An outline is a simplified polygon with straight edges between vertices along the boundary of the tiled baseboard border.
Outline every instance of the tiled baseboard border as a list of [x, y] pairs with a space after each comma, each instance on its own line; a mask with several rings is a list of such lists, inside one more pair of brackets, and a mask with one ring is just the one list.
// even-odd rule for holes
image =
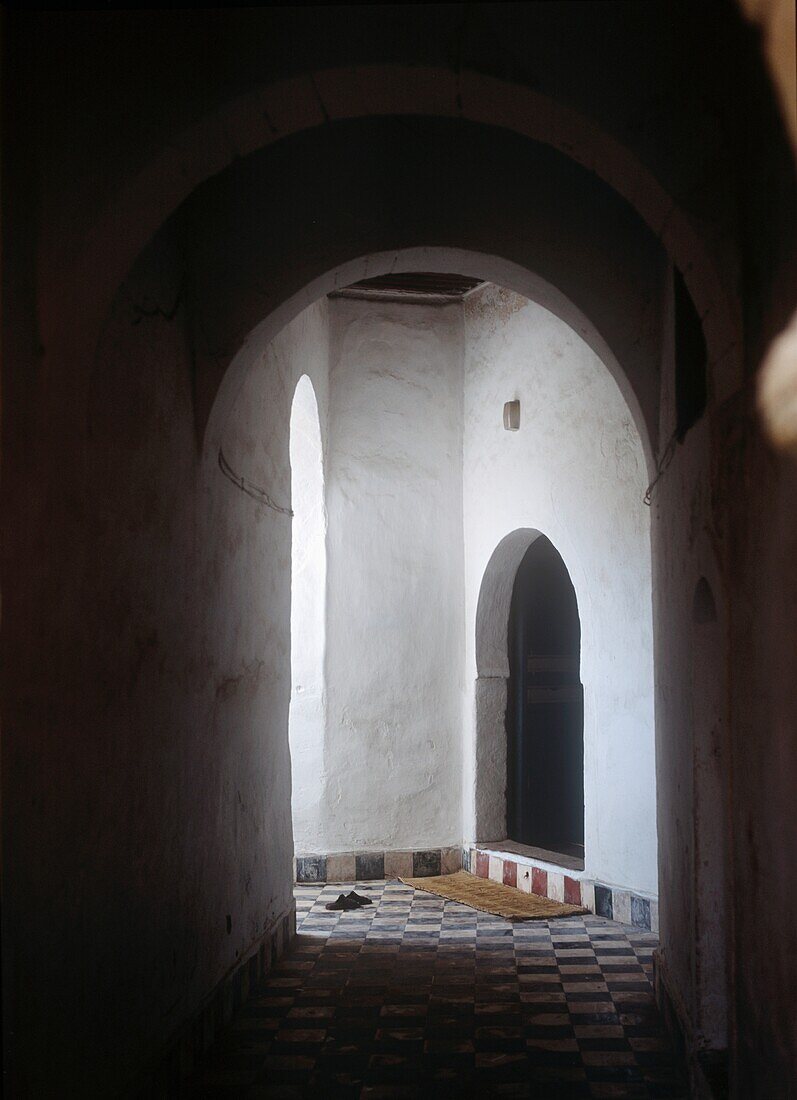
[[184, 1026], [168, 1045], [166, 1052], [135, 1093], [142, 1100], [170, 1100], [180, 1095], [181, 1085], [192, 1072], [213, 1043], [219, 1031], [229, 1023], [235, 1010], [247, 1001], [251, 993], [289, 948], [296, 934], [296, 911], [293, 903], [289, 909], [273, 922], [259, 940], [214, 989], [197, 1015]]
[[295, 880], [299, 883], [334, 882], [348, 882], [402, 877], [427, 877], [454, 872], [462, 868], [462, 847], [458, 846], [415, 850], [399, 850], [361, 853], [356, 852], [325, 854], [305, 854], [297, 856], [294, 861]]
[[294, 859], [295, 880], [299, 883], [348, 882], [400, 877], [428, 877], [464, 869], [483, 877], [555, 900], [582, 906], [598, 915], [645, 930], [658, 931], [658, 899], [579, 876], [579, 872], [554, 871], [550, 865], [530, 857], [496, 852], [495, 847], [485, 848], [471, 845], [463, 847], [361, 853], [303, 854]]
[[523, 855], [497, 853], [494, 848], [486, 848], [473, 845], [462, 849], [462, 868], [476, 875], [519, 888], [525, 892], [584, 907], [597, 915], [645, 930], [658, 932], [658, 899], [580, 877], [578, 872], [553, 871], [548, 864]]

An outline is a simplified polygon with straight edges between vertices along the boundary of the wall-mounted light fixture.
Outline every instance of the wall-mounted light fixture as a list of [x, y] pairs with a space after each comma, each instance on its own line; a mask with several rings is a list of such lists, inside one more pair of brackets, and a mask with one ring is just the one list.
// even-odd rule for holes
[[503, 407], [503, 425], [505, 430], [511, 431], [515, 431], [519, 430], [520, 424], [520, 400], [513, 400], [505, 403]]

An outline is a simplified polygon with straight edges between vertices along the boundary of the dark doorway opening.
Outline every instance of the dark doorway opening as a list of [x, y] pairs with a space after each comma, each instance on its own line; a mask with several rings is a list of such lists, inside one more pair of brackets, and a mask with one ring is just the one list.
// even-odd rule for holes
[[525, 553], [514, 580], [508, 635], [510, 673], [507, 700], [507, 825], [510, 840], [583, 859], [584, 843], [583, 720], [583, 690], [580, 680], [580, 623], [575, 592], [563, 559], [546, 536], [538, 536]]

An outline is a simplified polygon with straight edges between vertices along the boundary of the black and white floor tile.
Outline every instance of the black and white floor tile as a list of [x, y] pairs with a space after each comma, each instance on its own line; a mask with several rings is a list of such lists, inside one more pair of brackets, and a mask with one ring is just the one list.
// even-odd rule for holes
[[[295, 947], [239, 1011], [185, 1092], [192, 1097], [291, 1098], [485, 1097], [572, 1098], [684, 1098], [687, 1094], [659, 1018], [651, 985], [651, 959], [657, 936], [592, 915], [542, 922], [510, 922], [393, 882], [296, 886], [298, 934]], [[327, 912], [325, 903], [354, 887], [374, 904], [354, 912]]]

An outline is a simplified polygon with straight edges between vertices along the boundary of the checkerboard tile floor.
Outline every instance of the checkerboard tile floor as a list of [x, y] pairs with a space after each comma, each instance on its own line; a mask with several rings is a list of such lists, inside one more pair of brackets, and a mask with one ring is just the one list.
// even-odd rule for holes
[[[186, 1096], [263, 1098], [316, 1097], [410, 1097], [649, 1098], [685, 1098], [687, 1094], [657, 1014], [651, 984], [651, 959], [657, 936], [590, 915], [547, 922], [511, 922], [392, 882], [296, 886], [298, 934], [295, 947], [240, 1010], [186, 1090]], [[325, 903], [353, 887], [372, 898], [374, 905], [350, 913], [326, 912]]]

